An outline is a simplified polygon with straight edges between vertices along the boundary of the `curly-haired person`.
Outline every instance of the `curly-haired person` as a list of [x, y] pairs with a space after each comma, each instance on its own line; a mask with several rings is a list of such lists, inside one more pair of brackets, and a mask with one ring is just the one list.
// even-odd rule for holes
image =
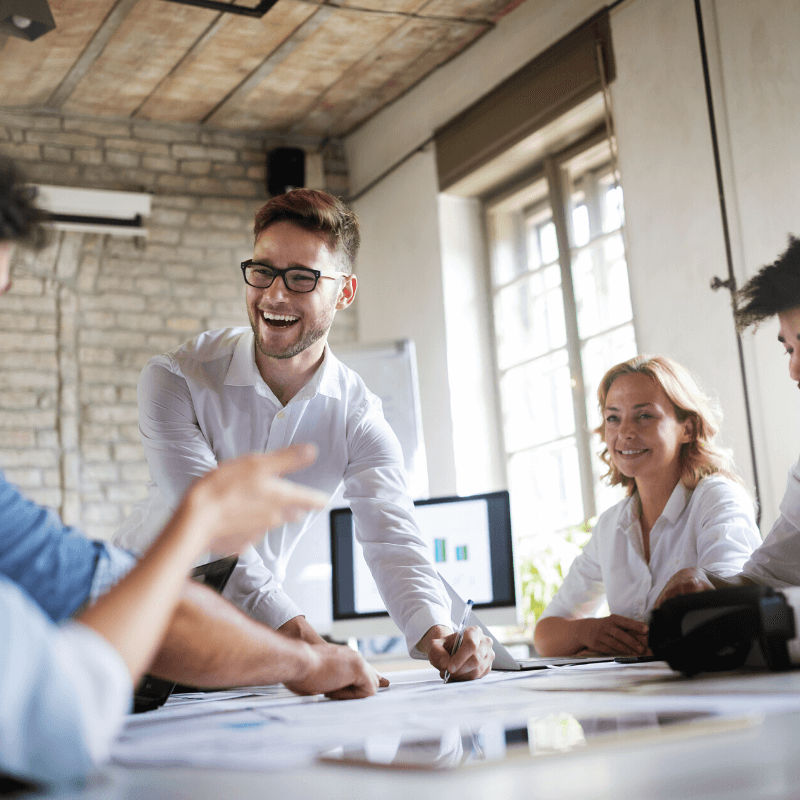
[[[757, 549], [738, 575], [730, 577], [721, 576], [712, 570], [697, 568], [680, 570], [668, 583], [659, 602], [676, 595], [728, 587], [758, 584], [780, 589], [800, 585], [800, 459], [789, 470], [785, 494], [779, 506], [780, 514], [761, 546]], [[737, 327], [740, 332], [751, 326], [756, 327], [765, 320], [777, 316], [780, 324], [778, 341], [789, 358], [789, 376], [800, 388], [800, 240], [790, 235], [787, 249], [771, 264], [764, 267], [745, 284], [738, 294], [739, 306], [736, 312]]]

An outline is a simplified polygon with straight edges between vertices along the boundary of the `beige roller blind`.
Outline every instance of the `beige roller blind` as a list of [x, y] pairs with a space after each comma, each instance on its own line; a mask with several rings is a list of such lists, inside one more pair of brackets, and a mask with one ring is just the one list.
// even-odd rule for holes
[[601, 62], [606, 82], [613, 80], [615, 73], [608, 12], [604, 10], [560, 40], [436, 132], [435, 136], [439, 182], [439, 189], [443, 191], [496, 156], [602, 89]]

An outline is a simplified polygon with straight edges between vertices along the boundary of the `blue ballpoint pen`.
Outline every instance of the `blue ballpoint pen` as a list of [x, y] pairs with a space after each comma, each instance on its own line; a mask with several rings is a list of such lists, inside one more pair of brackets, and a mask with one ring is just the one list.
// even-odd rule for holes
[[[461, 621], [459, 627], [454, 645], [450, 654], [452, 657], [457, 652], [462, 642], [469, 616], [473, 606], [473, 601], [469, 599], [466, 603]], [[444, 683], [449, 682], [450, 674], [446, 669], [444, 677]]]

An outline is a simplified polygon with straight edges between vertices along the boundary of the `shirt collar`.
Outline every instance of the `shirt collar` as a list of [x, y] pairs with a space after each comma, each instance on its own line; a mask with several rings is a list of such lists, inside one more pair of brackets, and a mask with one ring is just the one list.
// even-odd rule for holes
[[639, 521], [640, 505], [638, 495], [635, 493], [626, 498], [624, 507], [620, 516], [620, 528], [629, 536], [632, 529], [637, 528]]
[[308, 396], [313, 396], [318, 393], [333, 399], [341, 399], [342, 393], [343, 376], [341, 374], [342, 364], [333, 354], [328, 344], [326, 343], [321, 367], [317, 371], [307, 385], [307, 389], [314, 387], [313, 392]]
[[[685, 509], [692, 495], [692, 490], [679, 481], [672, 493], [665, 507], [660, 516], [665, 517], [670, 523], [675, 524]], [[628, 498], [620, 522], [627, 533], [639, 522], [640, 504], [639, 495], [635, 493]]]
[[687, 487], [679, 480], [661, 515], [665, 517], [672, 523], [676, 523], [686, 507], [692, 495], [692, 490]]
[[254, 335], [252, 330], [247, 330], [242, 333], [237, 343], [225, 378], [224, 385], [246, 386], [250, 385], [255, 387], [266, 386], [256, 366], [254, 354]]
[[[262, 392], [266, 391], [270, 396], [274, 396], [272, 392], [261, 376], [255, 361], [255, 343], [252, 329], [243, 333], [237, 343], [224, 383], [225, 385], [252, 386]], [[340, 400], [342, 393], [340, 374], [341, 362], [335, 357], [326, 342], [321, 366], [307, 383], [293, 399], [310, 399], [319, 394]]]

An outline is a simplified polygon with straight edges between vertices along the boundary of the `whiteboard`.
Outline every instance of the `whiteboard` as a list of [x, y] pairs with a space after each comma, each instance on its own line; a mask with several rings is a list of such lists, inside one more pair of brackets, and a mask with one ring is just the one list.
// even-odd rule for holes
[[409, 478], [409, 491], [413, 499], [426, 499], [428, 495], [428, 477], [422, 425], [415, 345], [411, 339], [406, 338], [385, 344], [347, 348], [338, 348], [335, 352], [336, 357], [360, 376], [370, 390], [381, 399], [385, 418], [400, 441]]
[[[411, 338], [367, 346], [332, 348], [335, 356], [359, 375], [370, 390], [381, 399], [384, 415], [401, 443], [412, 499], [427, 499], [429, 490], [423, 434], [415, 346]], [[283, 584], [285, 590], [301, 609], [310, 624], [320, 633], [329, 633], [332, 623], [330, 540], [329, 509], [345, 506], [340, 489], [326, 510], [302, 536], [287, 564]]]

